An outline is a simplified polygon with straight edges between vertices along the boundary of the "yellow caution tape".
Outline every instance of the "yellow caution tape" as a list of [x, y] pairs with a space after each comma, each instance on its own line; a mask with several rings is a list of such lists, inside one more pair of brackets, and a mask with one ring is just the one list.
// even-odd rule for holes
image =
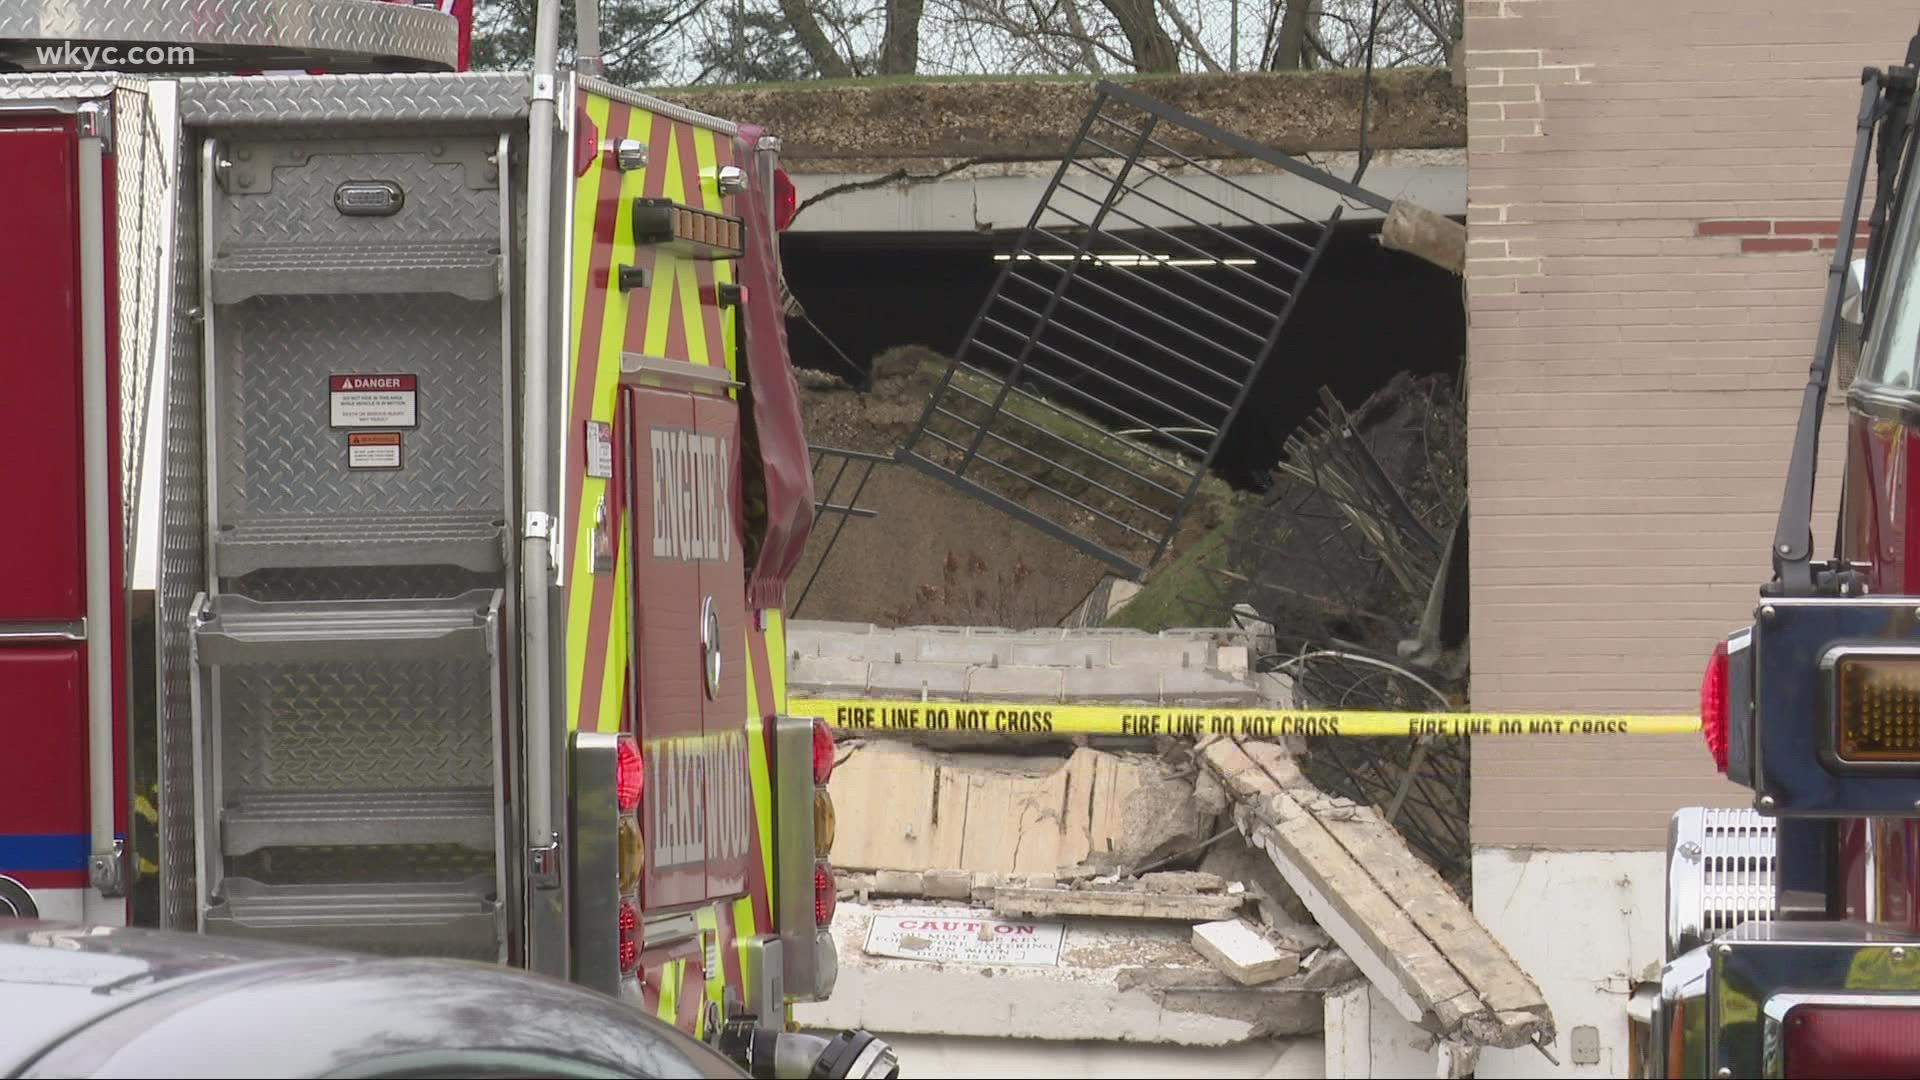
[[1142, 706], [795, 698], [789, 700], [790, 715], [820, 717], [842, 733], [909, 731], [1042, 735], [1197, 736], [1219, 734], [1258, 738], [1293, 736], [1517, 736], [1663, 735], [1697, 733], [1700, 726], [1697, 715], [1671, 715], [1530, 713], [1439, 713], [1344, 710], [1280, 710], [1249, 708], [1196, 709]]

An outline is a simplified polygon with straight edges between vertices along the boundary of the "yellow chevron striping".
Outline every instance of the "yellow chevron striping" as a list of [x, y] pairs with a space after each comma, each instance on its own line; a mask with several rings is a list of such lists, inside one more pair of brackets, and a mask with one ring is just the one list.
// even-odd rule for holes
[[[771, 765], [762, 731], [761, 719], [766, 711], [773, 711], [777, 716], [778, 710], [763, 710], [760, 704], [756, 678], [752, 666], [753, 653], [750, 638], [754, 631], [748, 628], [749, 639], [745, 653], [749, 661], [746, 683], [749, 769], [754, 807], [761, 845], [762, 869], [768, 892], [770, 911], [776, 910], [774, 894], [775, 879], [772, 867], [773, 841], [773, 795], [770, 770]], [[750, 903], [748, 909], [748, 924], [752, 923]], [[769, 639], [769, 656], [773, 656], [772, 643]], [[776, 694], [780, 687], [775, 683]]]
[[677, 1018], [678, 1002], [681, 981], [684, 976], [685, 960], [671, 960], [663, 964], [659, 994], [659, 1003], [656, 1012], [657, 1016], [672, 1025]]
[[[588, 501], [584, 483], [580, 507], [561, 507], [562, 521], [570, 508], [574, 513], [573, 548], [569, 569], [573, 571], [568, 589], [565, 712], [569, 729], [576, 726], [583, 693], [586, 652], [584, 646], [589, 629], [593, 587], [591, 576], [577, 573], [584, 560], [590, 559], [590, 520], [586, 528], [579, 527]], [[597, 159], [575, 182], [575, 209], [570, 240], [573, 246], [572, 340], [576, 355], [567, 359], [573, 370], [569, 390], [587, 375], [582, 370], [588, 358], [581, 356], [586, 307], [592, 290], [593, 237], [603, 162]], [[613, 103], [604, 98], [582, 94], [582, 104], [596, 129], [605, 133]], [[568, 425], [583, 419], [571, 416], [568, 402]], [[569, 469], [580, 469], [581, 463], [569, 462]], [[568, 478], [562, 478], [563, 491]]]

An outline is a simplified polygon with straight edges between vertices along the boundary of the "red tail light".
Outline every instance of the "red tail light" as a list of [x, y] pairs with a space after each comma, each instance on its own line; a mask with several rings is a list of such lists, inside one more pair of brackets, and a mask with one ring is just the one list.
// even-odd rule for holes
[[1837, 1005], [1802, 1005], [1789, 1010], [1784, 1019], [1784, 1074], [1805, 1080], [1838, 1080], [1842, 1078], [1904, 1078], [1920, 1075], [1920, 1012], [1910, 1008]]
[[638, 921], [637, 913], [630, 903], [622, 901], [619, 911], [618, 920], [619, 935], [618, 939], [619, 961], [620, 970], [623, 975], [633, 972], [637, 965], [638, 939], [637, 929]]
[[1724, 774], [1728, 766], [1729, 680], [1727, 643], [1723, 640], [1717, 644], [1702, 679], [1700, 691], [1700, 714], [1702, 734], [1718, 770]]
[[616, 796], [618, 809], [623, 813], [632, 811], [640, 805], [644, 782], [644, 762], [633, 739], [623, 736], [618, 743], [616, 767]]
[[824, 785], [829, 781], [835, 762], [835, 742], [830, 729], [823, 720], [815, 719], [813, 728], [812, 745], [812, 768], [815, 785]]
[[797, 212], [797, 192], [790, 178], [783, 169], [775, 168], [773, 176], [773, 214], [776, 231], [786, 231]]
[[814, 911], [817, 926], [822, 928], [830, 926], [837, 908], [837, 894], [832, 869], [826, 861], [822, 860], [815, 863], [814, 880]]

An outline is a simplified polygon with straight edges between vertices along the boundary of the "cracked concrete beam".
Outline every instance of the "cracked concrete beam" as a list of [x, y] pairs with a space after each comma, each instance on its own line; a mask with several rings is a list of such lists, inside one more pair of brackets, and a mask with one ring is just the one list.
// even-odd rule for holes
[[1275, 746], [1214, 738], [1201, 743], [1200, 758], [1235, 798], [1234, 819], [1252, 845], [1264, 851], [1315, 917], [1399, 1014], [1447, 1038], [1509, 1049], [1552, 1034], [1553, 1025], [1544, 997], [1467, 908], [1371, 809], [1326, 796], [1304, 779], [1291, 758]]

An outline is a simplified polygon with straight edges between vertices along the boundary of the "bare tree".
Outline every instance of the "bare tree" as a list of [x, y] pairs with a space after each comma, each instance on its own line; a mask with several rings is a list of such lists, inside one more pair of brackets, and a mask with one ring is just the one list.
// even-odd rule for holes
[[818, 19], [814, 5], [807, 0], [778, 0], [781, 10], [804, 52], [823, 76], [831, 78], [849, 78], [853, 73], [850, 65], [840, 54]]
[[1159, 20], [1154, 0], [1099, 0], [1116, 21], [1129, 47], [1133, 69], [1138, 72], [1171, 72], [1179, 70], [1179, 53], [1171, 35]]
[[[922, 74], [1096, 75], [1117, 71], [1146, 72], [1261, 70], [1365, 66], [1444, 65], [1460, 35], [1463, 0], [601, 0], [610, 74], [624, 81], [694, 82]], [[476, 58], [482, 66], [509, 66], [525, 62], [532, 0], [479, 0]]]
[[883, 75], [913, 74], [917, 71], [924, 0], [886, 0], [884, 38], [880, 56], [879, 73]]

